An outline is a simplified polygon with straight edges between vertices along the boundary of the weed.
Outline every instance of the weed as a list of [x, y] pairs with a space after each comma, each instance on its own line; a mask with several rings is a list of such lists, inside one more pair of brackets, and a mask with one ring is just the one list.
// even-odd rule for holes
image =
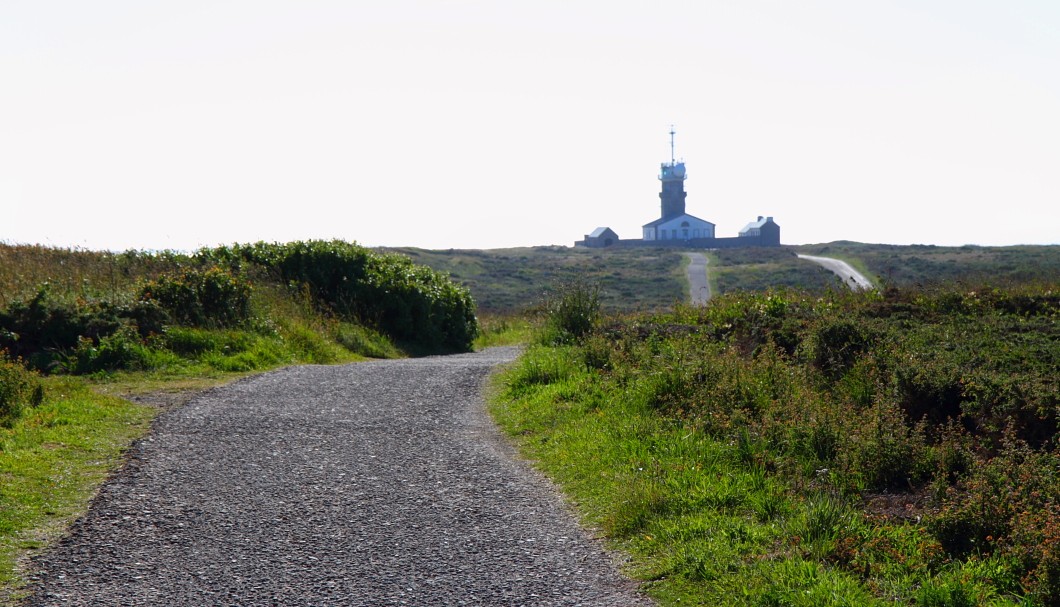
[[549, 298], [545, 305], [546, 317], [542, 338], [544, 343], [559, 344], [569, 344], [578, 342], [596, 328], [600, 319], [599, 286], [576, 281], [561, 286], [557, 292]]
[[9, 426], [20, 417], [25, 408], [39, 406], [43, 399], [43, 387], [36, 373], [25, 369], [20, 360], [10, 360], [4, 351], [0, 350], [0, 426]]

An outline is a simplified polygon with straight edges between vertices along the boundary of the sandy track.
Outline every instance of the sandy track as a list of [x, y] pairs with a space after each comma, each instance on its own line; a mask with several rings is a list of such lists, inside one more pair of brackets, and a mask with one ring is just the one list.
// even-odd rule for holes
[[852, 290], [866, 290], [874, 288], [872, 283], [867, 278], [852, 267], [846, 262], [838, 259], [798, 254], [798, 257], [818, 264], [837, 275]]
[[703, 305], [707, 303], [712, 296], [707, 275], [707, 270], [708, 260], [704, 253], [691, 252], [684, 255], [690, 260], [686, 270], [690, 291], [690, 296], [692, 305]]

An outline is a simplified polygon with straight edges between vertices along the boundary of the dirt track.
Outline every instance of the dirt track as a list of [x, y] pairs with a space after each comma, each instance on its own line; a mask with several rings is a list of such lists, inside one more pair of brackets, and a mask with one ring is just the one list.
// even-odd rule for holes
[[704, 305], [709, 301], [712, 295], [707, 274], [707, 267], [708, 261], [706, 257], [703, 253], [684, 253], [689, 260], [686, 271], [690, 289], [690, 297], [692, 305]]

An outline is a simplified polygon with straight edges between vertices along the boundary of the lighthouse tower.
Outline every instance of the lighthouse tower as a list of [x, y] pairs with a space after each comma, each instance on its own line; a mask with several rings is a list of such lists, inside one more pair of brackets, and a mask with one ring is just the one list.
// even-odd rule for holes
[[674, 130], [672, 125], [670, 132], [671, 144], [671, 163], [662, 163], [659, 178], [662, 183], [662, 188], [660, 193], [661, 205], [661, 218], [666, 219], [685, 214], [685, 204], [687, 195], [684, 189], [684, 181], [687, 176], [684, 162], [675, 162], [674, 151]]
[[662, 217], [643, 226], [643, 241], [677, 241], [682, 242], [697, 241], [701, 243], [714, 238], [714, 224], [690, 215], [686, 211], [686, 193], [683, 188], [686, 177], [685, 163], [676, 161], [674, 154], [674, 130], [672, 125], [670, 130], [671, 146], [671, 162], [662, 164], [659, 176], [662, 186], [660, 196]]

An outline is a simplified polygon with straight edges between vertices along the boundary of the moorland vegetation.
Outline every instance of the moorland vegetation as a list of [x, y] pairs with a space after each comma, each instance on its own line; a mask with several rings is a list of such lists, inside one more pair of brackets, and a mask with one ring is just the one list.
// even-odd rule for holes
[[998, 247], [967, 245], [958, 247], [929, 245], [896, 245], [860, 243], [845, 241], [828, 243], [793, 247], [800, 253], [840, 258], [848, 262], [878, 285], [901, 287], [929, 286], [961, 282], [969, 285], [986, 284], [998, 285], [1045, 281], [1054, 282], [1060, 281], [1060, 245], [1027, 245]]
[[783, 290], [727, 293], [704, 307], [679, 306], [670, 312], [611, 317], [598, 313], [593, 288], [575, 285], [549, 307], [548, 321], [520, 362], [505, 374], [493, 414], [533, 460], [560, 482], [589, 523], [633, 556], [633, 572], [663, 604], [779, 605], [1060, 605], [1060, 287], [1054, 284], [974, 288], [954, 285], [869, 292]]
[[480, 311], [489, 315], [518, 315], [530, 309], [539, 307], [553, 289], [575, 280], [590, 281], [598, 285], [600, 302], [604, 310], [615, 312], [658, 310], [667, 309], [688, 297], [681, 251], [662, 249], [635, 250], [631, 249], [599, 250], [553, 246], [486, 250], [428, 250], [413, 248], [388, 249], [408, 256], [415, 262], [449, 274], [457, 282], [468, 287]]

